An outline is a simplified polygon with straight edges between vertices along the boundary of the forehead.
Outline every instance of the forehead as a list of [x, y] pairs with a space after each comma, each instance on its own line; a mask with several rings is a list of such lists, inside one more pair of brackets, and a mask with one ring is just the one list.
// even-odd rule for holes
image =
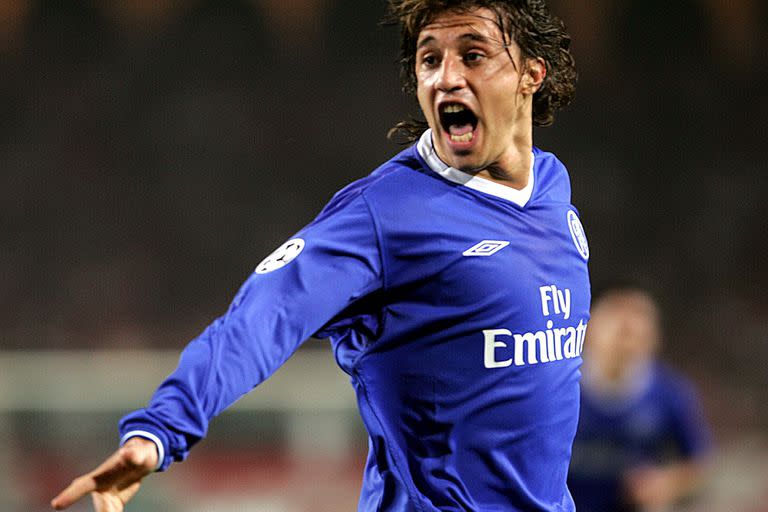
[[498, 24], [498, 15], [488, 8], [477, 8], [465, 12], [445, 11], [439, 14], [429, 23], [422, 28], [417, 39], [417, 44], [421, 45], [430, 42], [455, 39], [468, 35], [475, 35], [491, 41], [503, 42], [502, 34]]
[[599, 312], [603, 312], [609, 315], [618, 315], [644, 318], [651, 321], [656, 321], [658, 316], [657, 308], [653, 300], [648, 296], [640, 292], [625, 292], [606, 297], [598, 304], [597, 309]]

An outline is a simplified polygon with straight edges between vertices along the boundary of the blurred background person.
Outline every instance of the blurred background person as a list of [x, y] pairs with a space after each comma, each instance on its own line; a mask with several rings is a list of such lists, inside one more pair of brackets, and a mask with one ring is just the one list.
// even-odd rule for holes
[[702, 414], [697, 393], [691, 383], [678, 372], [657, 358], [661, 337], [658, 305], [649, 293], [633, 285], [617, 285], [596, 294], [585, 345], [580, 420], [575, 440], [568, 485], [580, 512], [617, 512], [666, 510], [688, 497], [701, 485], [706, 474], [712, 445], [710, 430]]

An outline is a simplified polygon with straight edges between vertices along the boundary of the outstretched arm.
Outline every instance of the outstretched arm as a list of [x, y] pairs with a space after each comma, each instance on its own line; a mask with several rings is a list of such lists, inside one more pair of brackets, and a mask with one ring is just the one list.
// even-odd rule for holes
[[277, 370], [305, 339], [318, 332], [332, 332], [338, 323], [339, 328], [346, 328], [344, 310], [360, 299], [382, 287], [382, 275], [377, 238], [366, 202], [353, 189], [351, 194], [339, 193], [317, 219], [260, 264], [240, 289], [228, 311], [185, 348], [176, 369], [158, 388], [147, 407], [125, 416], [120, 423], [120, 434], [129, 441], [95, 470], [79, 478], [52, 502], [54, 508], [62, 509], [89, 493], [93, 494], [97, 512], [122, 511], [125, 502], [135, 494], [142, 479], [153, 470], [164, 471], [172, 462], [183, 460], [193, 445], [205, 435], [210, 420]]

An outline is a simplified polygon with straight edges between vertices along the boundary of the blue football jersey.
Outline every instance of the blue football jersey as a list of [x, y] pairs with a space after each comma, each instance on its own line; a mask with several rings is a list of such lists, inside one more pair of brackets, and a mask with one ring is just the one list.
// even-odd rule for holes
[[139, 434], [154, 439], [162, 453], [160, 469], [185, 458], [191, 446], [204, 436], [210, 419], [271, 375], [297, 348], [303, 340], [313, 335], [330, 338], [339, 366], [350, 375], [370, 445], [359, 506], [359, 511], [573, 511], [574, 505], [565, 483], [578, 416], [580, 367], [590, 299], [587, 265], [589, 250], [578, 214], [570, 202], [570, 183], [566, 169], [554, 155], [535, 149], [529, 186], [519, 191], [448, 167], [436, 157], [428, 130], [417, 145], [410, 147], [369, 175], [338, 192], [317, 218], [262, 262], [236, 295], [228, 311], [185, 348], [176, 371], [159, 387], [148, 407], [127, 415], [119, 425], [124, 438]]
[[634, 510], [631, 505], [626, 503], [623, 479], [626, 471], [635, 467], [664, 465], [673, 461], [698, 459], [711, 451], [711, 435], [702, 414], [698, 397], [692, 385], [680, 375], [665, 365], [656, 364], [649, 368], [626, 396], [604, 397], [584, 385], [581, 400], [581, 416], [574, 444], [573, 458], [568, 482], [579, 512], [617, 512]]

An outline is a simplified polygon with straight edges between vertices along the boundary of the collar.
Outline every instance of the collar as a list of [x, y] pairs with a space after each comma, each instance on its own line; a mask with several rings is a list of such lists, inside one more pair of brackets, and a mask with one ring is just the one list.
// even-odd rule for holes
[[647, 362], [631, 368], [622, 382], [608, 387], [600, 381], [596, 371], [591, 369], [586, 365], [582, 371], [582, 388], [587, 398], [598, 408], [608, 413], [618, 413], [634, 407], [639, 400], [643, 398], [651, 387], [655, 376], [655, 367], [653, 363]]
[[524, 188], [519, 190], [481, 177], [469, 174], [449, 166], [440, 159], [435, 150], [432, 139], [432, 130], [428, 129], [422, 135], [417, 144], [417, 149], [420, 155], [428, 165], [430, 169], [447, 180], [487, 194], [505, 199], [523, 207], [528, 203], [532, 195], [535, 175], [534, 171], [535, 153], [533, 155], [528, 183]]

